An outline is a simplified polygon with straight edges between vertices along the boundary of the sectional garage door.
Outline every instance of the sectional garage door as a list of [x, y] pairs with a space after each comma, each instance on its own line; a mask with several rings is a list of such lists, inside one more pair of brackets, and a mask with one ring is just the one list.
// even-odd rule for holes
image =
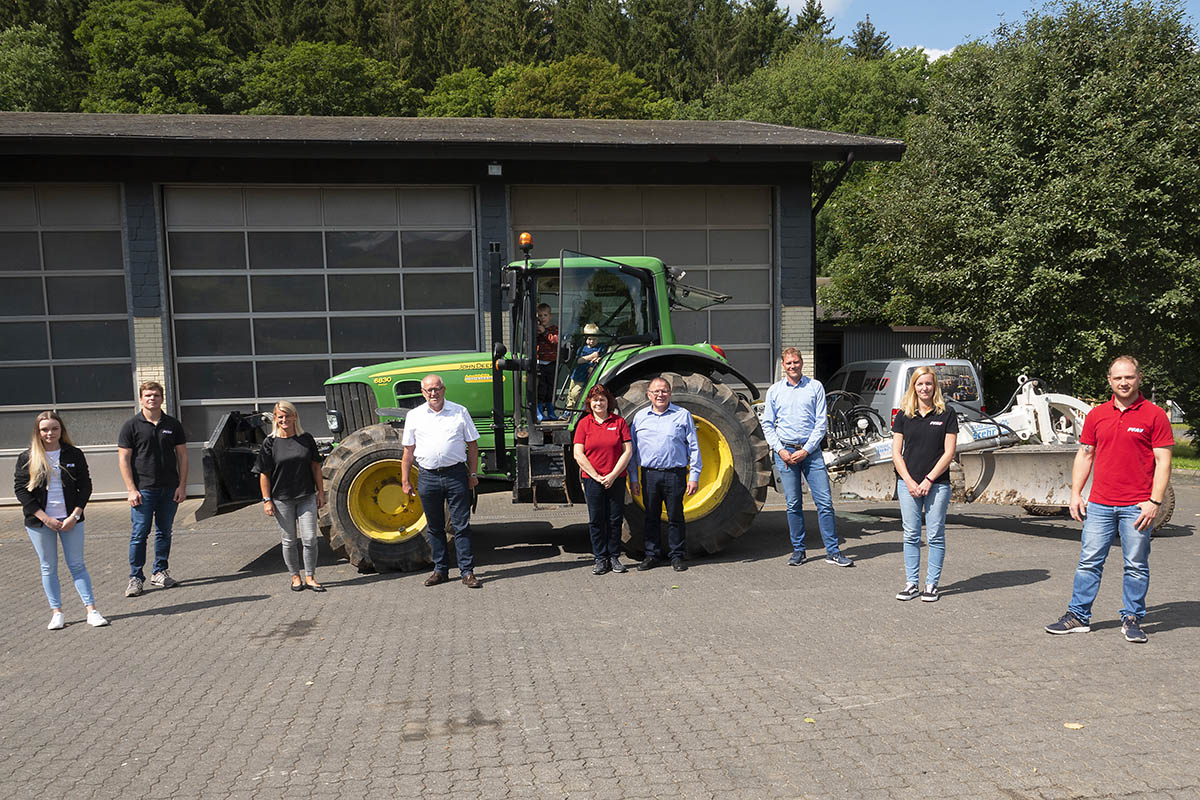
[[513, 235], [526, 230], [534, 235], [535, 255], [552, 258], [562, 247], [597, 255], [651, 255], [687, 272], [684, 282], [732, 295], [730, 302], [702, 312], [673, 312], [672, 319], [679, 339], [689, 342], [709, 341], [724, 348], [733, 363], [759, 385], [769, 384], [775, 359], [772, 266], [772, 188], [755, 186], [654, 187], [650, 186], [592, 187], [517, 186], [511, 189]]
[[191, 439], [204, 439], [225, 409], [256, 406], [267, 409], [279, 398], [298, 402], [304, 426], [318, 436], [329, 435], [324, 425], [323, 381], [352, 366], [479, 347], [473, 191], [466, 187], [215, 187], [173, 186], [164, 189], [171, 318], [181, 412]]

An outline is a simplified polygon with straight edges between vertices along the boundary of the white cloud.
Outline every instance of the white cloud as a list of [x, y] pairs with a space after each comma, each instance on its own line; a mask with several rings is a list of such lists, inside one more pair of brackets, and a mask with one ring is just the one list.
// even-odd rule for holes
[[948, 49], [927, 48], [918, 45], [919, 48], [924, 50], [930, 62], [936, 61], [942, 57], [948, 55], [953, 52], [954, 48]]

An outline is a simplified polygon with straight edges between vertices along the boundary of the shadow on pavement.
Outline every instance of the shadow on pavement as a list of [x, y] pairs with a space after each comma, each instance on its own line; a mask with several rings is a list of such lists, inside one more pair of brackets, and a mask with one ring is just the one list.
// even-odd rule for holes
[[941, 595], [960, 594], [1002, 588], [1028, 585], [1048, 580], [1050, 576], [1049, 571], [1044, 569], [1029, 569], [1025, 570], [1011, 570], [991, 572], [977, 575], [938, 588]]
[[107, 618], [111, 621], [148, 616], [167, 616], [205, 610], [238, 603], [253, 602], [269, 599], [272, 595], [260, 594], [192, 602], [147, 609], [135, 612], [119, 614], [110, 614]]

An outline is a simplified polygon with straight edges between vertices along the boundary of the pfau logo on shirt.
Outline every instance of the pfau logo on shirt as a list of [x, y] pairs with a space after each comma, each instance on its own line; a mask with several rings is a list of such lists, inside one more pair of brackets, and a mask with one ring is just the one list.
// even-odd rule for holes
[[940, 426], [944, 425], [944, 421], [932, 421], [928, 424], [932, 427], [933, 426]]
[[1129, 427], [1126, 432], [1139, 433], [1144, 433], [1146, 429], [1138, 427]]

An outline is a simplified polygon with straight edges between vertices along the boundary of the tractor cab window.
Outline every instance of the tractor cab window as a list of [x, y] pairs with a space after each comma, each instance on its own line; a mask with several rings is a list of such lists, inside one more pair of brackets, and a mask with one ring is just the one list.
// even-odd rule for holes
[[[539, 298], [539, 302], [549, 302], [555, 310], [555, 321], [560, 333], [560, 355], [555, 384], [555, 405], [565, 409], [573, 381], [584, 384], [599, 370], [603, 370], [604, 359], [630, 337], [641, 338], [642, 344], [649, 341], [643, 337], [657, 337], [658, 329], [651, 321], [650, 305], [653, 301], [649, 288], [638, 275], [626, 273], [615, 267], [566, 268], [556, 282], [558, 293], [554, 300]], [[579, 358], [595, 351], [599, 348], [599, 358], [580, 364]], [[575, 406], [581, 405], [581, 397], [572, 396]], [[589, 338], [596, 344], [589, 346]]]

